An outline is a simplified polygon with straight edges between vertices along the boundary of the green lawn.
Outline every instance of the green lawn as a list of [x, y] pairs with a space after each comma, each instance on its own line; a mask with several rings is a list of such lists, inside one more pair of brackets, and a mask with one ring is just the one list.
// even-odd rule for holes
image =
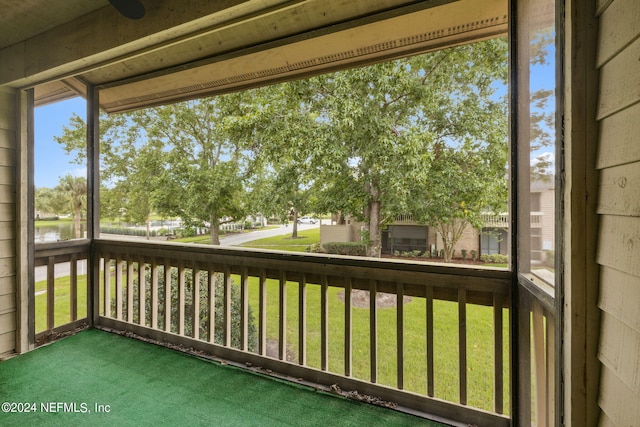
[[[467, 347], [468, 405], [493, 411], [493, 308], [467, 305]], [[458, 314], [457, 303], [434, 300], [434, 380], [436, 397], [455, 402], [459, 401], [458, 350]], [[404, 306], [405, 325], [404, 330], [404, 389], [426, 395], [426, 306], [424, 298], [414, 298]], [[397, 383], [396, 346], [396, 307], [378, 309], [378, 383], [395, 387]], [[341, 289], [329, 287], [329, 371], [344, 375], [344, 304], [339, 297]], [[370, 380], [369, 346], [369, 309], [353, 307], [352, 375], [357, 378]], [[320, 368], [321, 345], [320, 340], [320, 286], [307, 284], [307, 365]], [[298, 282], [287, 282], [287, 340], [290, 352], [296, 354], [293, 362], [297, 362], [299, 317], [298, 312]], [[275, 280], [267, 280], [267, 336], [277, 341], [278, 331], [279, 282]], [[257, 278], [251, 278], [249, 284], [249, 301], [257, 317], [259, 284]], [[508, 367], [508, 329], [506, 323], [503, 332], [505, 371]], [[508, 372], [505, 372], [504, 387], [505, 408], [508, 408]], [[508, 320], [508, 311], [504, 310], [503, 318]]]
[[320, 241], [320, 227], [298, 232], [298, 238], [294, 239], [291, 238], [291, 232], [285, 235], [277, 236], [254, 240], [241, 245], [243, 247], [289, 251], [300, 252], [306, 252], [309, 246]]
[[[54, 312], [54, 327], [60, 326], [70, 322], [71, 303], [70, 300], [70, 276], [57, 278], [55, 281], [54, 292], [55, 299]], [[35, 283], [35, 289], [36, 293], [35, 302], [35, 317], [36, 333], [46, 330], [47, 326], [47, 304], [46, 281], [40, 281]], [[80, 319], [86, 317], [86, 275], [78, 275], [77, 303], [77, 318]]]

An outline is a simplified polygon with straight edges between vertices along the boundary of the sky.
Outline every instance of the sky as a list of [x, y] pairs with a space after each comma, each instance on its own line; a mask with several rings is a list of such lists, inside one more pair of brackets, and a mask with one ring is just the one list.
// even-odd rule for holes
[[86, 176], [86, 167], [71, 162], [73, 156], [65, 153], [61, 145], [56, 142], [54, 137], [63, 135], [63, 126], [68, 126], [71, 115], [75, 113], [86, 120], [86, 102], [81, 96], [68, 100], [40, 107], [35, 108], [34, 113], [35, 122], [34, 127], [35, 134], [34, 143], [35, 184], [36, 188], [45, 187], [51, 188], [56, 186], [60, 177], [70, 174], [74, 176]]

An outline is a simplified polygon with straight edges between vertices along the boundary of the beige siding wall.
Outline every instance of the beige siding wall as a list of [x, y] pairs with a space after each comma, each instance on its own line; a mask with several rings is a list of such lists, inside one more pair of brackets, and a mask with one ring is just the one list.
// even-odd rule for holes
[[[475, 250], [478, 255], [480, 254], [479, 237], [479, 231], [471, 226], [469, 224], [464, 231], [460, 239], [456, 244], [454, 248], [455, 250], [455, 258], [461, 257], [461, 250], [464, 249], [468, 251], [470, 257], [471, 250]], [[440, 251], [444, 246], [442, 236], [439, 232], [435, 232], [437, 233], [436, 246], [437, 251]]]
[[600, 73], [600, 88], [598, 110], [600, 129], [597, 165], [599, 172], [598, 212], [600, 219], [597, 260], [601, 267], [599, 307], [602, 312], [600, 342], [598, 357], [601, 363], [601, 382], [599, 403], [602, 410], [601, 425], [629, 426], [636, 425], [640, 419], [640, 283], [640, 60], [640, 3], [636, 0], [615, 0], [611, 2], [599, 2], [600, 23], [597, 60]]
[[16, 256], [15, 217], [16, 207], [15, 158], [16, 154], [15, 150], [17, 135], [15, 109], [16, 104], [15, 91], [6, 89], [0, 87], [0, 354], [15, 351], [16, 338]]
[[320, 243], [322, 244], [332, 242], [359, 242], [361, 239], [361, 229], [364, 225], [364, 223], [350, 221], [346, 224], [338, 225], [320, 225]]

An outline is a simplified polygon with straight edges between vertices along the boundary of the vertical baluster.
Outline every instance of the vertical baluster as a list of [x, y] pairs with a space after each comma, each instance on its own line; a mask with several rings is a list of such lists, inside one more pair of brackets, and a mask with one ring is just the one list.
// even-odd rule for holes
[[459, 330], [459, 380], [460, 404], [467, 405], [467, 350], [466, 327], [466, 289], [460, 288], [458, 292]]
[[375, 280], [370, 280], [369, 286], [370, 300], [370, 380], [373, 384], [377, 382], [377, 363], [378, 365], [377, 355], [377, 284]]
[[266, 322], [267, 324], [266, 317], [267, 292], [266, 290], [266, 273], [264, 269], [261, 268], [259, 278], [259, 354], [264, 356], [266, 353]]
[[280, 272], [279, 287], [279, 337], [278, 356], [280, 360], [286, 360], [287, 339], [286, 332], [286, 321], [287, 313], [286, 309], [287, 301], [286, 289], [287, 287], [286, 274], [285, 270]]
[[544, 321], [541, 304], [536, 300], [534, 300], [532, 309], [533, 317], [533, 341], [534, 349], [533, 353], [534, 361], [535, 388], [536, 408], [536, 420], [538, 420], [538, 426], [542, 427], [546, 426], [546, 416], [547, 410], [546, 405], [546, 401], [547, 383], [546, 385], [547, 374], [545, 364], [545, 355], [546, 357], [544, 338]]
[[200, 288], [201, 270], [198, 268], [196, 268], [193, 273], [192, 313], [192, 323], [193, 339], [200, 339]]
[[138, 317], [139, 315], [138, 323], [143, 326], [146, 326], [146, 264], [144, 259], [140, 258], [138, 262]]
[[503, 375], [504, 368], [503, 353], [503, 304], [504, 296], [499, 294], [494, 294], [493, 308], [494, 320], [494, 409], [496, 413], [503, 414], [503, 401], [504, 391], [503, 384], [504, 380]]
[[224, 345], [228, 347], [231, 345], [231, 284], [232, 280], [229, 266], [225, 266], [224, 271], [224, 308], [223, 312], [224, 326]]
[[104, 291], [103, 295], [104, 305], [104, 317], [112, 317], [111, 306], [111, 261], [107, 254], [104, 258]]
[[404, 388], [404, 285], [401, 283], [397, 283], [397, 301], [396, 305], [397, 323], [397, 329], [396, 333], [397, 341], [397, 388], [401, 390]]
[[248, 296], [248, 271], [247, 267], [243, 267], [241, 277], [241, 345], [241, 349], [246, 352], [248, 348], [248, 337], [249, 333], [248, 326], [248, 313], [249, 309]]
[[216, 273], [211, 267], [208, 270], [208, 326], [209, 342], [214, 344], [215, 340], [215, 310], [216, 288]]
[[303, 272], [299, 281], [298, 306], [299, 310], [298, 314], [299, 320], [298, 341], [299, 341], [298, 345], [299, 349], [298, 360], [299, 365], [306, 365], [306, 349], [307, 345], [306, 341], [306, 291], [307, 293], [306, 284], [306, 276]]
[[77, 320], [77, 291], [78, 287], [77, 258], [77, 254], [72, 254], [70, 262], [70, 321], [74, 321]]
[[116, 258], [116, 284], [115, 282], [116, 290], [116, 319], [122, 320], [122, 276], [122, 260], [118, 255]]
[[352, 312], [352, 280], [350, 276], [345, 279], [345, 293], [344, 297], [345, 303], [345, 310], [344, 314], [345, 318], [345, 376], [350, 377], [352, 374], [352, 333], [353, 329]]
[[165, 280], [165, 296], [164, 319], [165, 320], [164, 327], [164, 331], [169, 332], [171, 331], [171, 294], [172, 296], [171, 287], [171, 270], [172, 268], [169, 260], [165, 260], [164, 268]]
[[529, 292], [519, 292], [518, 311], [511, 314], [519, 317], [517, 334], [513, 345], [517, 346], [518, 354], [520, 354], [518, 372], [512, 372], [513, 375], [518, 375], [519, 388], [516, 393], [511, 393], [511, 397], [518, 400], [519, 413], [513, 415], [517, 425], [530, 425], [532, 420], [532, 401], [536, 398], [532, 396], [532, 359], [531, 355], [532, 347], [531, 336], [532, 336], [531, 313], [531, 307], [532, 301]]
[[426, 334], [427, 338], [426, 343], [427, 365], [427, 395], [434, 398], [434, 334], [433, 301], [433, 287], [427, 285], [426, 292]]
[[555, 319], [553, 314], [545, 310], [546, 318], [546, 345], [547, 387], [547, 425], [552, 426], [555, 422], [555, 397], [556, 393], [555, 386], [555, 349], [556, 345], [555, 338]]
[[184, 335], [185, 329], [185, 290], [186, 274], [186, 270], [182, 262], [178, 265], [178, 335]]
[[48, 257], [47, 266], [47, 329], [50, 330], [54, 328], [54, 324], [55, 320], [54, 318], [55, 296], [54, 290], [55, 288], [55, 265], [53, 257]]
[[150, 306], [151, 314], [151, 329], [158, 329], [158, 314], [159, 310], [158, 303], [158, 283], [159, 267], [155, 258], [154, 258], [151, 265], [151, 308]]
[[128, 259], [127, 262], [127, 322], [133, 323], [133, 285], [134, 267], [134, 263], [132, 259]]
[[322, 275], [321, 280], [321, 369], [325, 372], [328, 368], [328, 279], [326, 275]]

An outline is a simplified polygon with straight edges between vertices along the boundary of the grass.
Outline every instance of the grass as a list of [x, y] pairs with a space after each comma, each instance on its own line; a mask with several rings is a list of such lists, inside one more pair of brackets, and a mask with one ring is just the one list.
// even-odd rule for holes
[[[467, 347], [468, 405], [493, 411], [493, 312], [491, 308], [472, 305], [467, 305]], [[459, 402], [458, 347], [458, 303], [434, 300], [434, 369], [435, 397], [454, 402]], [[414, 298], [404, 306], [404, 389], [421, 394], [426, 394], [427, 380], [426, 355], [426, 306], [424, 298]], [[397, 386], [396, 341], [396, 307], [378, 309], [378, 383], [393, 387]], [[328, 292], [329, 306], [328, 334], [329, 338], [329, 371], [344, 375], [344, 304], [338, 296], [342, 289], [330, 287]], [[353, 307], [352, 376], [366, 380], [370, 380], [370, 362], [369, 309]], [[320, 339], [320, 286], [307, 284], [307, 365], [320, 369], [321, 344]], [[286, 315], [287, 341], [290, 352], [296, 355], [293, 362], [297, 362], [299, 317], [298, 312], [298, 298], [299, 286], [297, 282], [287, 282], [286, 296], [287, 300]], [[278, 341], [279, 301], [279, 281], [267, 280], [267, 337]], [[258, 307], [258, 278], [251, 278], [249, 282], [249, 302], [252, 307]], [[505, 322], [503, 333], [505, 370], [508, 365], [508, 329]], [[505, 407], [508, 408], [508, 372], [504, 372]], [[503, 318], [508, 320], [508, 311], [504, 311]]]
[[[70, 296], [70, 276], [55, 278], [54, 287], [54, 294], [55, 298], [54, 307], [54, 327], [60, 326], [70, 322], [71, 303]], [[36, 333], [41, 332], [47, 329], [47, 304], [46, 281], [40, 281], [35, 283], [35, 289], [36, 293], [35, 302], [35, 328]], [[86, 317], [86, 275], [78, 275], [77, 292], [77, 318], [80, 319]]]
[[239, 246], [246, 247], [264, 249], [269, 249], [289, 251], [300, 252], [305, 252], [309, 246], [320, 241], [320, 227], [298, 232], [298, 238], [294, 239], [290, 237], [290, 233], [285, 235], [277, 236], [254, 240], [241, 245]]

